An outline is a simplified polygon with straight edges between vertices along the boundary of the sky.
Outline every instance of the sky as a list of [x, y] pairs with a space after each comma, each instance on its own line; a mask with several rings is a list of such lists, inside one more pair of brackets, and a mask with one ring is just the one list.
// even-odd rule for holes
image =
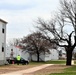
[[37, 23], [33, 23], [37, 20], [38, 17], [42, 18], [46, 20], [51, 18], [53, 13], [58, 9], [59, 5], [59, 0], [0, 0], [0, 18], [8, 22], [7, 27], [6, 34], [7, 42], [9, 39], [16, 38], [20, 38], [24, 36], [26, 36], [32, 32], [35, 31], [34, 24], [35, 24]]

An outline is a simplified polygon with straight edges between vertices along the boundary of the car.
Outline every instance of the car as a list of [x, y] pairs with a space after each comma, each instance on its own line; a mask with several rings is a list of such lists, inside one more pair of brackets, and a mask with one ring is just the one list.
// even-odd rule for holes
[[[15, 58], [10, 59], [12, 58], [10, 58], [6, 60], [9, 62], [7, 63], [12, 64], [17, 64], [17, 59]], [[25, 65], [29, 64], [29, 61], [24, 59], [25, 58], [21, 58], [20, 63], [20, 64]]]
[[22, 58], [21, 58], [20, 62], [22, 65], [29, 64], [29, 61]]

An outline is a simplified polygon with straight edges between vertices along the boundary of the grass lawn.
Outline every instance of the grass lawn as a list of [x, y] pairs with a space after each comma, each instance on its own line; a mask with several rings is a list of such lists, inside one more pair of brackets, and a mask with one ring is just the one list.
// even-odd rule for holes
[[72, 73], [59, 73], [49, 74], [52, 75], [76, 75], [76, 73], [70, 72]]
[[73, 66], [72, 66], [68, 68], [64, 69], [63, 73], [53, 73], [48, 75], [76, 75], [76, 65], [75, 65]]
[[51, 61], [44, 62], [47, 64], [65, 64], [67, 62], [64, 60], [54, 60], [56, 61], [53, 60]]
[[64, 60], [50, 60], [52, 61], [40, 62], [30, 62], [31, 65], [36, 64], [65, 64], [67, 62]]

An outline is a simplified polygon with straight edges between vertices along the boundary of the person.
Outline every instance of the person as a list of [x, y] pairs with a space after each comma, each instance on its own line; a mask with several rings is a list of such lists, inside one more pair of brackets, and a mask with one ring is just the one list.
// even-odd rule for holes
[[16, 58], [17, 60], [17, 65], [21, 64], [20, 63], [21, 58], [19, 54]]

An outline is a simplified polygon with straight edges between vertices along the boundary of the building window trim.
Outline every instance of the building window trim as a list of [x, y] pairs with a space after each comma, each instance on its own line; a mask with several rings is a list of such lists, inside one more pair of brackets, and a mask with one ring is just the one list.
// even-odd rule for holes
[[4, 43], [2, 43], [2, 52], [4, 52]]
[[5, 31], [5, 24], [3, 22], [2, 27], [2, 33], [6, 32]]

